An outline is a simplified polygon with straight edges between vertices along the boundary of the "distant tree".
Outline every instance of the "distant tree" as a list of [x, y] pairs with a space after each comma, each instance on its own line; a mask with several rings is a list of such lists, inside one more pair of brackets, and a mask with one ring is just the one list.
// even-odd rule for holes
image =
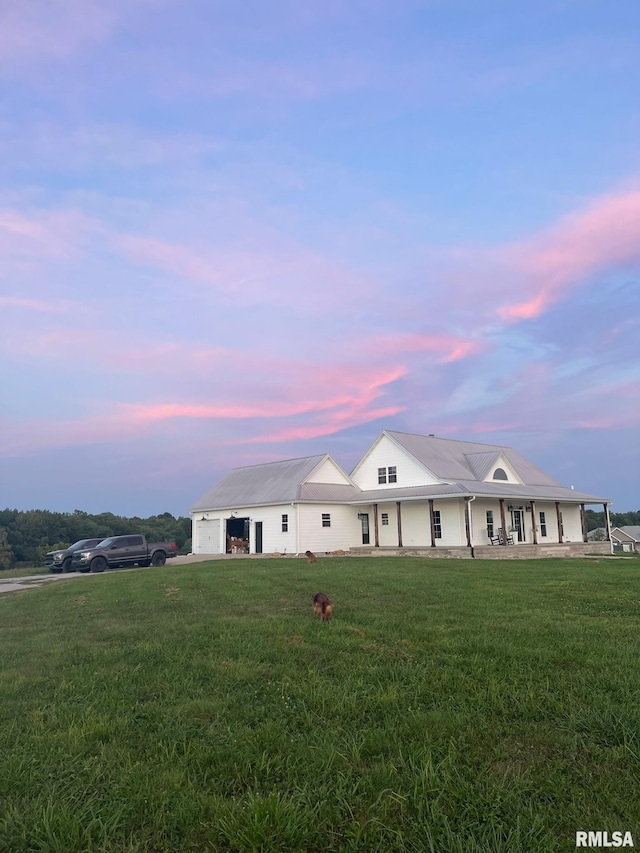
[[12, 551], [8, 543], [8, 536], [6, 528], [0, 528], [0, 570], [11, 569], [13, 557]]
[[91, 515], [78, 509], [71, 513], [56, 513], [45, 510], [20, 511], [8, 508], [0, 511], [0, 570], [13, 567], [17, 564], [30, 565], [42, 565], [47, 551], [66, 546], [81, 539], [90, 538], [102, 538], [130, 533], [143, 533], [154, 541], [175, 541], [178, 550], [182, 549], [191, 535], [191, 519], [186, 517], [176, 518], [168, 512], [145, 519], [138, 517], [128, 518], [110, 513]]

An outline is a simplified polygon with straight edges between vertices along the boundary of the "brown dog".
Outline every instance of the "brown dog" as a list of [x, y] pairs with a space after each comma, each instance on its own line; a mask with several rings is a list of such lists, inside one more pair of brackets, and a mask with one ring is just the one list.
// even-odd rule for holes
[[327, 595], [323, 593], [316, 593], [313, 597], [313, 604], [314, 614], [321, 616], [322, 620], [327, 622], [330, 620], [332, 609], [332, 605]]
[[316, 563], [317, 558], [316, 557], [310, 550], [305, 551], [305, 555], [307, 558], [309, 563]]

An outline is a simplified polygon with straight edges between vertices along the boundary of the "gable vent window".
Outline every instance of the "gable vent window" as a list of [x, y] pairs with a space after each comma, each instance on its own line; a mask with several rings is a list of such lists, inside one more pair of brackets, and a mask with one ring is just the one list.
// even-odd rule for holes
[[493, 475], [493, 480], [498, 480], [507, 481], [508, 477], [504, 469], [500, 468], [496, 468]]
[[378, 484], [397, 483], [397, 471], [396, 466], [389, 466], [388, 468], [384, 467], [378, 468]]

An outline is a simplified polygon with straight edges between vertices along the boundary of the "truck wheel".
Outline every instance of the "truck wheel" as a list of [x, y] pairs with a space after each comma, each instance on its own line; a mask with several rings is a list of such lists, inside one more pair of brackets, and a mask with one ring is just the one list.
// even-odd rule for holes
[[164, 552], [159, 551], [154, 553], [151, 560], [151, 564], [154, 566], [160, 566], [166, 564], [166, 556]]
[[103, 557], [96, 557], [91, 563], [91, 573], [99, 573], [104, 571], [107, 566], [107, 560]]
[[67, 557], [63, 562], [62, 566], [62, 570], [64, 573], [68, 573], [73, 571], [72, 566], [72, 559], [71, 557]]

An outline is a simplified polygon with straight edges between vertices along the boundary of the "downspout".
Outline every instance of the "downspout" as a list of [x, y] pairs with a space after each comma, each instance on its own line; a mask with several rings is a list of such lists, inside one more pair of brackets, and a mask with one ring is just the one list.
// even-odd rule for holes
[[295, 509], [295, 536], [296, 556], [298, 556], [300, 552], [299, 549], [299, 507], [297, 503], [291, 502], [291, 506]]

